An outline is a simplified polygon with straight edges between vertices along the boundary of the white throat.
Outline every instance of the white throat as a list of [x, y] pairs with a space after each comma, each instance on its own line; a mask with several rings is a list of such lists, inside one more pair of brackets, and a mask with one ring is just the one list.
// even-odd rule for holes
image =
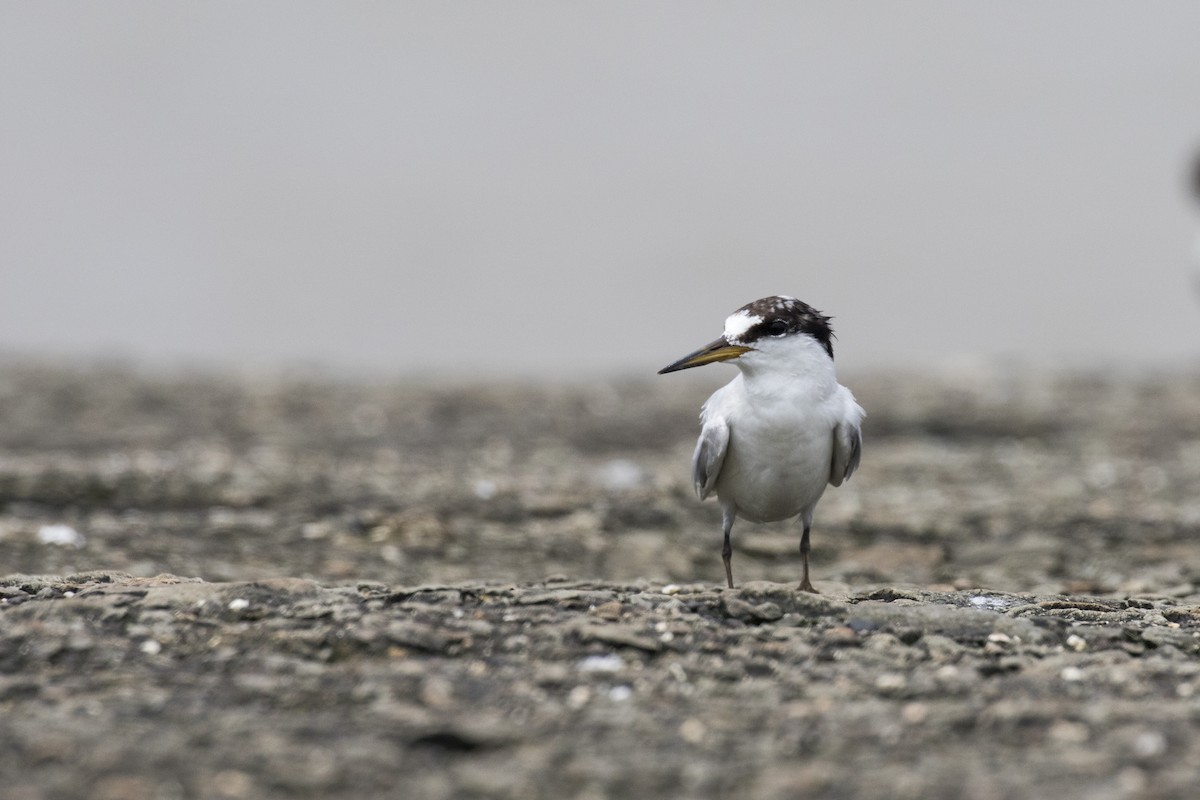
[[760, 340], [753, 351], [744, 354], [732, 362], [741, 370], [749, 394], [791, 395], [800, 398], [823, 398], [833, 393], [838, 386], [834, 361], [819, 342], [807, 335], [794, 335], [782, 339]]

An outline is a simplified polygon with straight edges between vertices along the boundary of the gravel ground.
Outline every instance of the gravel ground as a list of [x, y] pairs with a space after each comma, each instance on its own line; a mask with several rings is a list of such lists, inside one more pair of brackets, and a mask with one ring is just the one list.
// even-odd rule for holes
[[798, 530], [788, 524], [734, 528], [736, 590], [723, 590], [718, 508], [693, 498], [687, 471], [700, 402], [727, 373], [542, 386], [146, 372], [110, 365], [69, 366], [9, 361], [0, 364], [0, 790], [3, 798], [627, 798], [631, 797], [1194, 798], [1200, 775], [1200, 375], [1067, 375], [983, 366], [936, 374], [846, 375], [868, 413], [862, 470], [821, 502], [813, 531], [813, 576], [822, 595], [796, 593]]

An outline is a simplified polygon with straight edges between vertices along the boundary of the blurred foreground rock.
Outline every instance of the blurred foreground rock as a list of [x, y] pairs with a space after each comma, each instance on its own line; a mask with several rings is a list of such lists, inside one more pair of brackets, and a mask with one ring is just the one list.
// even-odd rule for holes
[[812, 596], [777, 583], [753, 582], [731, 592], [708, 584], [668, 585], [567, 580], [528, 585], [471, 582], [407, 587], [368, 583], [334, 588], [294, 578], [217, 584], [166, 576], [144, 579], [116, 573], [87, 573], [63, 578], [12, 576], [0, 582], [0, 704], [0, 772], [8, 776], [6, 797], [578, 797], [1024, 797], [1193, 796], [1200, 757], [1196, 695], [1200, 687], [1200, 615], [1192, 602], [1150, 595], [1124, 599], [885, 588]]

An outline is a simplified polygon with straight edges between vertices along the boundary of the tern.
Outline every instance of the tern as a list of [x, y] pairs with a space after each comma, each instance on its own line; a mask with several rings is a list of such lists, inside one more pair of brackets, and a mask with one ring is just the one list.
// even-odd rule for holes
[[807, 304], [790, 296], [768, 296], [743, 306], [726, 319], [722, 337], [660, 370], [659, 375], [731, 359], [740, 374], [710, 396], [701, 409], [701, 431], [692, 461], [692, 480], [701, 501], [715, 492], [722, 510], [724, 539], [722, 553], [728, 586], [733, 589], [731, 531], [737, 517], [759, 523], [798, 517], [803, 527], [799, 548], [803, 564], [799, 590], [816, 593], [809, 576], [810, 531], [815, 508], [827, 485], [840, 486], [858, 467], [861, 454], [861, 422], [865, 414], [848, 389], [837, 382], [833, 356], [831, 319]]

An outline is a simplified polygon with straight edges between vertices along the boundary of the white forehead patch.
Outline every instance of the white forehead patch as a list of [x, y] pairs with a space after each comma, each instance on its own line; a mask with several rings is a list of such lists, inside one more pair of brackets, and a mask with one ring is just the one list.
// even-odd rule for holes
[[751, 327], [761, 322], [763, 318], [757, 315], [753, 315], [745, 311], [738, 311], [727, 318], [725, 322], [724, 333], [725, 338], [732, 342], [739, 341]]

